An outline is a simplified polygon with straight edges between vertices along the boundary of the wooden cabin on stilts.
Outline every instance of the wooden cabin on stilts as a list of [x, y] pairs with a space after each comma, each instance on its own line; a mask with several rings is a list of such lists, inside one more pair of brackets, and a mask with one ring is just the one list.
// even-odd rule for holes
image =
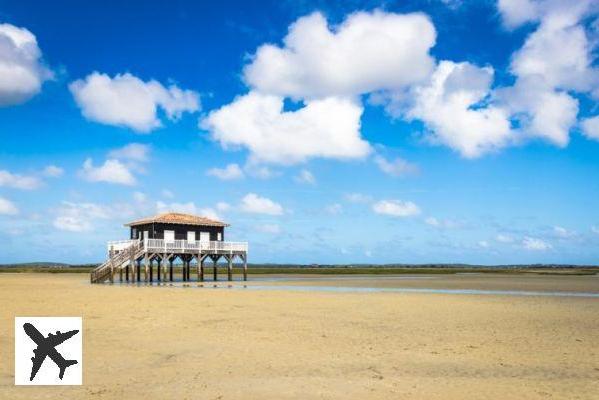
[[195, 261], [197, 281], [202, 282], [205, 278], [205, 264], [209, 259], [212, 263], [213, 281], [218, 280], [218, 261], [223, 257], [227, 262], [227, 280], [233, 280], [233, 262], [237, 257], [242, 262], [243, 281], [247, 280], [247, 262], [248, 246], [247, 242], [228, 242], [224, 240], [226, 223], [199, 216], [179, 213], [165, 213], [124, 224], [130, 228], [129, 240], [108, 242], [108, 257], [106, 261], [91, 272], [91, 283], [114, 282], [117, 272], [120, 282], [173, 282], [176, 278], [173, 270], [176, 259], [181, 260], [181, 281], [192, 281], [192, 265]]

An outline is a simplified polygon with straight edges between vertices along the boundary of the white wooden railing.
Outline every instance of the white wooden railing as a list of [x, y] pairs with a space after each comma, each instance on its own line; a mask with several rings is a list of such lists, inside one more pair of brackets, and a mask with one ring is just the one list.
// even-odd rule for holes
[[107, 244], [107, 250], [110, 251], [110, 250], [117, 251], [121, 251], [127, 248], [133, 244], [140, 242], [137, 240], [122, 240], [118, 241], [109, 241]]
[[[145, 251], [150, 251], [166, 253], [166, 252], [189, 251], [198, 252], [202, 251], [209, 252], [248, 252], [248, 242], [210, 241], [198, 241], [176, 240], [169, 241], [162, 239], [144, 239], [141, 242]], [[124, 240], [122, 241], [112, 241], [107, 243], [108, 250], [121, 251], [127, 248], [133, 244], [140, 242], [137, 240]]]

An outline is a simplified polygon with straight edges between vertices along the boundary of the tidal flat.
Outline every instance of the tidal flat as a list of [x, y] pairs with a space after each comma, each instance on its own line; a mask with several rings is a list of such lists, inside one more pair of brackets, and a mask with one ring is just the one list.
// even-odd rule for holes
[[[90, 285], [86, 274], [0, 273], [0, 399], [62, 398], [77, 399], [162, 399], [166, 398], [247, 399], [483, 399], [596, 399], [599, 388], [599, 298], [583, 294], [599, 294], [599, 277], [513, 274], [472, 274], [400, 276], [297, 276], [273, 275], [251, 276], [249, 282], [194, 282], [157, 285], [136, 284]], [[14, 387], [14, 316], [83, 316], [83, 387]], [[583, 296], [555, 296], [550, 293], [577, 293]], [[531, 292], [527, 295], [512, 295], [503, 292]]]

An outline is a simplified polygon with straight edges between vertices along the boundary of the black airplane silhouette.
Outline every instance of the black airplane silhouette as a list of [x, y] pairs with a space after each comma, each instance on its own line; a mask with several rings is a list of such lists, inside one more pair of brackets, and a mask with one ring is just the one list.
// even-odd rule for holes
[[32, 363], [33, 363], [31, 372], [30, 381], [32, 381], [37, 373], [46, 357], [47, 356], [60, 368], [59, 377], [62, 381], [66, 367], [79, 363], [75, 360], [65, 360], [64, 357], [54, 348], [79, 332], [79, 330], [74, 330], [64, 333], [57, 331], [55, 335], [50, 332], [46, 338], [30, 323], [25, 323], [23, 326], [24, 330], [31, 339], [37, 344], [37, 348], [33, 350], [35, 356], [31, 358]]

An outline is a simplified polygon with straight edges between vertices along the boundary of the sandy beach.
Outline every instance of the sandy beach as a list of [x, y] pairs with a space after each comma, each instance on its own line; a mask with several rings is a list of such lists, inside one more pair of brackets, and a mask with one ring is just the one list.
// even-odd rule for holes
[[[325, 280], [318, 277], [252, 277], [249, 286], [272, 286], [268, 290], [235, 288], [227, 290], [225, 281], [218, 284], [223, 288], [188, 286], [156, 287], [116, 285], [90, 285], [86, 274], [0, 274], [0, 399], [43, 399], [48, 398], [95, 399], [394, 399], [599, 399], [599, 297], [480, 294], [287, 290], [286, 286], [368, 287], [551, 291], [599, 293], [599, 277], [591, 276], [450, 275], [409, 279], [378, 277], [332, 277]], [[14, 387], [14, 316], [82, 316], [84, 323], [84, 385], [79, 387]]]

